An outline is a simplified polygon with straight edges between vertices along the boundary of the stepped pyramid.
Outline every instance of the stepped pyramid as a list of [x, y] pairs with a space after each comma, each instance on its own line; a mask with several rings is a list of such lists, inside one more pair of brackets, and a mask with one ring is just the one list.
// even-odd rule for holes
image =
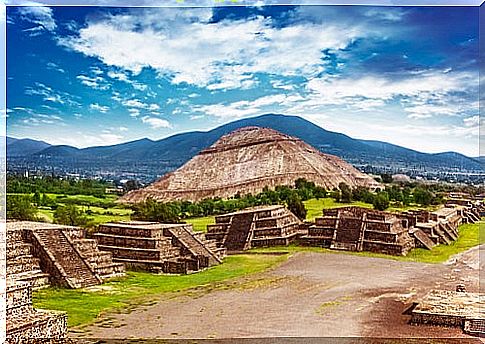
[[236, 194], [260, 193], [265, 187], [273, 188], [279, 185], [293, 185], [296, 179], [303, 178], [327, 189], [332, 189], [343, 182], [352, 187], [361, 186], [372, 188], [376, 188], [380, 185], [371, 178], [336, 156], [324, 154], [297, 138], [286, 135], [272, 129], [256, 127], [245, 127], [223, 136], [211, 146], [201, 152], [177, 170], [164, 176], [154, 183], [143, 189], [131, 191], [122, 198], [120, 202], [135, 203], [151, 198], [161, 201], [183, 200], [196, 201], [212, 197], [230, 198]]

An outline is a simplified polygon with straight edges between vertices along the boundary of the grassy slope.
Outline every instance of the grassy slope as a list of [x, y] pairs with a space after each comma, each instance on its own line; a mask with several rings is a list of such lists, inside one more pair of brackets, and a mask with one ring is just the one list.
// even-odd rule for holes
[[230, 279], [264, 271], [286, 260], [288, 255], [237, 255], [226, 257], [223, 264], [219, 265], [198, 273], [189, 275], [159, 275], [142, 272], [128, 272], [128, 276], [104, 284], [96, 291], [49, 288], [33, 292], [34, 308], [60, 310], [68, 313], [68, 326], [76, 326], [93, 322], [100, 313], [108, 311], [127, 309], [131, 306], [149, 301], [154, 297], [168, 293], [181, 291], [198, 286], [210, 286]]

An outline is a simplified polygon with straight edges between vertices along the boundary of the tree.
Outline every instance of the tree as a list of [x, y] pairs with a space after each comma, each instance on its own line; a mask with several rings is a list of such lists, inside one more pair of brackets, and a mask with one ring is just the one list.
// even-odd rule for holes
[[380, 192], [375, 195], [373, 203], [374, 209], [383, 211], [384, 210], [388, 208], [390, 203], [388, 194], [385, 192]]
[[6, 210], [7, 219], [13, 219], [29, 221], [37, 220], [36, 216], [37, 208], [32, 204], [29, 196], [17, 195], [7, 195]]
[[36, 191], [33, 196], [32, 200], [34, 204], [38, 207], [41, 206], [41, 198], [40, 193]]
[[138, 180], [129, 180], [125, 183], [124, 188], [124, 190], [127, 192], [138, 189], [143, 186], [141, 184]]
[[60, 224], [74, 226], [88, 226], [88, 220], [86, 216], [84, 216], [83, 212], [78, 209], [75, 204], [68, 204], [64, 206], [59, 206], [54, 212], [54, 222]]
[[382, 174], [381, 175], [381, 179], [383, 183], [392, 183], [393, 179], [392, 180], [392, 175], [390, 174], [384, 173]]
[[[152, 199], [148, 199], [144, 202], [138, 203], [135, 208], [132, 218], [136, 220], [153, 221], [164, 223], [179, 223], [179, 215], [180, 207], [179, 207], [172, 203], [164, 203], [158, 202]], [[212, 199], [212, 207], [214, 206], [214, 202]]]
[[413, 192], [413, 196], [415, 203], [417, 203], [425, 206], [430, 205], [433, 199], [434, 195], [428, 190], [422, 187], [416, 187]]
[[352, 189], [345, 183], [341, 182], [339, 185], [340, 193], [340, 201], [344, 203], [351, 203], [352, 201]]
[[301, 220], [305, 220], [307, 212], [305, 208], [304, 204], [300, 197], [295, 193], [291, 195], [287, 201], [287, 205], [289, 210]]

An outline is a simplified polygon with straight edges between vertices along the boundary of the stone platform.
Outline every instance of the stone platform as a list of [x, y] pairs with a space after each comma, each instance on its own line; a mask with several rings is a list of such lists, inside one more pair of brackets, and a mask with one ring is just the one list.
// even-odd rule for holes
[[412, 311], [411, 323], [416, 324], [421, 324], [452, 327], [460, 327], [468, 334], [480, 336], [485, 336], [485, 295], [476, 293], [461, 292], [438, 290], [433, 290], [426, 295], [417, 305]]
[[94, 240], [86, 239], [84, 230], [80, 228], [39, 222], [17, 221], [19, 222], [7, 222], [7, 274], [13, 279], [21, 281], [31, 281], [34, 288], [45, 286], [49, 282], [55, 285], [72, 288], [86, 287], [102, 283], [103, 279], [124, 274], [124, 264], [113, 263], [111, 253], [99, 251]]
[[206, 237], [217, 241], [221, 247], [225, 247], [229, 251], [240, 251], [255, 247], [287, 245], [296, 239], [300, 232], [302, 223], [296, 216], [283, 206], [279, 205], [271, 206], [256, 207], [241, 211], [218, 216], [215, 217], [216, 223], [207, 227], [207, 232]]
[[192, 230], [192, 226], [185, 224], [165, 224], [153, 222], [132, 221], [130, 222], [119, 222], [104, 224], [99, 227], [98, 231], [94, 236], [100, 249], [111, 252], [114, 261], [123, 263], [128, 267], [134, 269], [138, 268], [155, 272], [174, 273], [179, 273], [183, 274], [196, 271], [221, 263], [225, 250], [216, 247], [215, 242], [207, 241]]
[[325, 247], [338, 250], [359, 251], [367, 251], [395, 255], [406, 255], [408, 251], [414, 247], [414, 240], [408, 233], [408, 224], [406, 220], [403, 221], [393, 214], [359, 207], [344, 207], [333, 209], [327, 209], [323, 211], [323, 217], [316, 219], [314, 224], [309, 226], [308, 233], [300, 238], [300, 243], [304, 245]]

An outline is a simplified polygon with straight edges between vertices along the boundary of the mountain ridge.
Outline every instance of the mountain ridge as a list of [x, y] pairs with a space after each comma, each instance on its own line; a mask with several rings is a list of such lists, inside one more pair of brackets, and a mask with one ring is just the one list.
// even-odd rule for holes
[[[297, 137], [321, 151], [329, 154], [336, 155], [355, 164], [367, 165], [376, 162], [383, 164], [402, 164], [426, 168], [426, 167], [470, 170], [481, 170], [481, 164], [475, 159], [456, 152], [425, 153], [382, 141], [355, 139], [347, 135], [326, 130], [307, 120], [297, 116], [289, 116], [278, 114], [266, 114], [259, 116], [241, 119], [223, 125], [208, 131], [195, 131], [176, 134], [159, 140], [153, 140], [146, 138], [108, 146], [98, 146], [83, 148], [77, 148], [65, 145], [57, 146], [51, 145], [32, 153], [23, 156], [35, 159], [68, 157], [75, 159], [90, 159], [94, 160], [107, 159], [132, 162], [153, 160], [170, 162], [175, 166], [179, 166], [194, 156], [203, 149], [209, 147], [221, 137], [236, 129], [249, 126], [256, 126], [270, 128], [291, 136]], [[12, 156], [11, 151], [7, 143], [7, 156]], [[17, 145], [18, 141], [12, 144]]]

